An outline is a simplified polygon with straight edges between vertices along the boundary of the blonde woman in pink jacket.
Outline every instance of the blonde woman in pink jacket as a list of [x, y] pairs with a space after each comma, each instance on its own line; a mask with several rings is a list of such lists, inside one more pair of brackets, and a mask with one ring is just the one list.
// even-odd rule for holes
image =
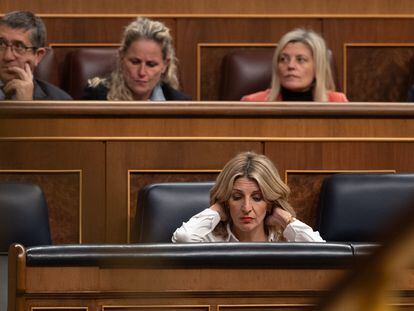
[[240, 100], [245, 101], [306, 101], [329, 102], [346, 102], [348, 101], [344, 93], [336, 92], [330, 65], [328, 51], [324, 39], [314, 31], [302, 29], [296, 29], [285, 34], [279, 42], [273, 57], [273, 69], [271, 86], [269, 89], [245, 96]]

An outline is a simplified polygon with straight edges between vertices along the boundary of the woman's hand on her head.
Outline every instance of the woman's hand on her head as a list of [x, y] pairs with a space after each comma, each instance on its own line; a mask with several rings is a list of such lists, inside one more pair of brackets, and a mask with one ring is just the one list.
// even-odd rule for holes
[[209, 208], [219, 213], [221, 222], [222, 221], [227, 221], [228, 219], [228, 218], [227, 214], [222, 206], [222, 205], [217, 202]]
[[278, 207], [273, 209], [273, 213], [267, 217], [266, 222], [267, 226], [281, 226], [284, 230], [288, 224], [292, 222], [292, 221], [296, 219], [287, 211], [281, 208]]

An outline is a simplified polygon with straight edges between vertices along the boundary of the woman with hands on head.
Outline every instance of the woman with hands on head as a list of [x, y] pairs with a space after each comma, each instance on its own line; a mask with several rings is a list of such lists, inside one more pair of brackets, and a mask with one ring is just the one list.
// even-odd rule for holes
[[295, 212], [287, 200], [290, 192], [288, 187], [281, 179], [273, 163], [265, 156], [250, 152], [246, 152], [238, 155], [229, 161], [218, 176], [215, 184], [210, 192], [210, 202], [211, 206], [193, 217], [174, 232], [172, 239], [173, 243], [192, 242], [266, 242], [288, 241], [293, 242], [324, 242], [319, 233], [312, 230], [312, 228], [295, 218]]
[[306, 101], [329, 102], [348, 102], [346, 95], [340, 92], [335, 92], [335, 86], [331, 70], [328, 51], [324, 39], [318, 34], [312, 30], [298, 29], [294, 29], [283, 36], [279, 41], [273, 57], [272, 83], [269, 89], [245, 96], [240, 100], [245, 101]]

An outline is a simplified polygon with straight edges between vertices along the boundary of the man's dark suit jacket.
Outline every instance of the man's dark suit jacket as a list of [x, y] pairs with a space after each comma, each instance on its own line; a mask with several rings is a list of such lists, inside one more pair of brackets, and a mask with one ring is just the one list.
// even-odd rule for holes
[[47, 82], [41, 80], [35, 79], [34, 80], [34, 92], [33, 96], [34, 100], [72, 100], [72, 97], [68, 94], [59, 88]]

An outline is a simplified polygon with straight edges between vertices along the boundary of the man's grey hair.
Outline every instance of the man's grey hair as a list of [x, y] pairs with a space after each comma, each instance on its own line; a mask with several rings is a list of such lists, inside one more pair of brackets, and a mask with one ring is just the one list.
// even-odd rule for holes
[[9, 27], [13, 29], [17, 29], [32, 30], [29, 37], [32, 46], [39, 48], [40, 47], [44, 47], [46, 43], [46, 28], [41, 18], [37, 16], [31, 12], [27, 11], [13, 11], [3, 16], [0, 20], [0, 25], [4, 25]]

